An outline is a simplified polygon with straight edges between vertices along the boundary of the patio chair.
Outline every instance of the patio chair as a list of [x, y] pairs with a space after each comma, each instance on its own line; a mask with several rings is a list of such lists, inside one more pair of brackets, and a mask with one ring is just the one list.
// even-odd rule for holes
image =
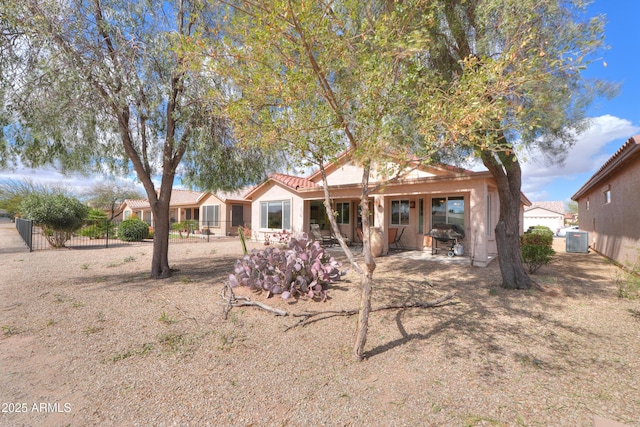
[[330, 235], [326, 235], [321, 233], [319, 226], [319, 224], [311, 224], [310, 226], [310, 230], [313, 236], [314, 240], [320, 241], [319, 242], [324, 246], [326, 245], [331, 246], [335, 244], [335, 239]]
[[393, 244], [394, 245], [396, 250], [400, 250], [404, 249], [404, 246], [402, 245], [401, 238], [403, 234], [406, 227], [403, 227], [399, 229], [397, 228], [390, 228], [389, 231], [389, 244], [390, 248]]
[[[347, 246], [351, 246], [352, 244], [352, 242], [350, 238], [344, 233], [340, 233], [340, 235]], [[332, 237], [334, 240], [335, 244], [339, 244], [339, 241], [336, 235], [332, 233]]]

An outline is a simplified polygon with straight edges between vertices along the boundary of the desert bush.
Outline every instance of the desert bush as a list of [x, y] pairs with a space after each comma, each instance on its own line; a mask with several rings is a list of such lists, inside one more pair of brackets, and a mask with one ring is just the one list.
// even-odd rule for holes
[[193, 231], [198, 229], [198, 221], [192, 220], [186, 220], [179, 222], [173, 223], [171, 226], [171, 230], [179, 232], [180, 237], [188, 237]]
[[327, 296], [327, 289], [329, 284], [340, 279], [340, 270], [341, 264], [332, 257], [328, 256], [317, 241], [310, 241], [306, 235], [300, 238], [290, 238], [287, 249], [282, 249], [275, 247], [269, 247], [263, 250], [256, 249], [236, 262], [234, 273], [229, 276], [230, 286], [248, 286], [251, 290], [266, 291], [268, 297], [274, 294], [280, 294], [283, 299], [302, 297], [307, 297], [324, 301]]
[[626, 261], [622, 270], [616, 275], [615, 279], [618, 289], [618, 295], [620, 298], [631, 299], [640, 299], [640, 247], [635, 261]]
[[23, 217], [31, 219], [43, 228], [43, 233], [45, 237], [51, 245], [56, 248], [64, 247], [66, 241], [70, 239], [71, 235], [82, 226], [90, 209], [75, 198], [56, 193], [52, 194], [48, 193], [32, 193], [25, 197], [21, 203], [21, 211]]
[[115, 236], [115, 226], [112, 221], [109, 221], [106, 213], [100, 209], [95, 209], [91, 208], [89, 212], [87, 219], [84, 226], [79, 233], [82, 236], [88, 237], [92, 239], [98, 239], [105, 238], [108, 232], [109, 236]]
[[547, 236], [548, 238], [548, 245], [551, 247], [554, 234], [554, 233], [550, 228], [546, 226], [542, 226], [538, 225], [539, 226], [533, 226], [529, 227], [525, 234], [528, 235], [532, 234], [539, 235]]
[[540, 267], [549, 263], [555, 252], [552, 248], [553, 234], [549, 229], [549, 234], [542, 229], [541, 232], [536, 232], [526, 233], [521, 236], [521, 252], [523, 262], [527, 265], [529, 273], [535, 273]]
[[118, 238], [123, 241], [139, 241], [143, 240], [147, 238], [149, 233], [149, 225], [145, 222], [138, 219], [131, 219], [131, 218], [121, 222], [118, 228]]

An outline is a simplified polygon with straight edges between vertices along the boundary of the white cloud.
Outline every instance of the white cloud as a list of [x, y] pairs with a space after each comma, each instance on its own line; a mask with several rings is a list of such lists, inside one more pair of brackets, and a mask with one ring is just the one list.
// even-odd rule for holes
[[[523, 192], [533, 200], [543, 200], [544, 195], [549, 193], [544, 188], [559, 179], [565, 181], [575, 181], [584, 177], [580, 176], [584, 174], [592, 175], [627, 139], [640, 131], [640, 127], [628, 120], [609, 115], [604, 115], [592, 119], [590, 128], [578, 136], [575, 145], [569, 149], [566, 160], [563, 165], [545, 163], [542, 155], [538, 155], [534, 152], [529, 154], [529, 160], [522, 163], [523, 173]], [[582, 182], [576, 182], [575, 186], [579, 187]]]
[[[108, 181], [108, 177], [92, 176], [84, 176], [80, 174], [63, 174], [51, 167], [45, 167], [37, 169], [26, 168], [18, 165], [15, 170], [7, 171], [0, 171], [0, 181], [9, 179], [14, 180], [28, 180], [36, 184], [54, 187], [62, 186], [68, 189], [75, 195], [79, 196], [84, 194], [94, 186], [98, 182]], [[121, 178], [117, 178], [117, 180], [126, 180]]]
[[[591, 119], [591, 127], [577, 137], [575, 145], [569, 149], [566, 161], [563, 165], [546, 165], [544, 161], [540, 159], [544, 156], [538, 156], [534, 153], [530, 155], [530, 161], [523, 163], [523, 172], [528, 178], [541, 177], [562, 177], [589, 172], [594, 172], [630, 137], [640, 131], [640, 127], [636, 126], [628, 120], [609, 115], [605, 115]], [[606, 150], [607, 146], [614, 141], [620, 141], [612, 150]]]

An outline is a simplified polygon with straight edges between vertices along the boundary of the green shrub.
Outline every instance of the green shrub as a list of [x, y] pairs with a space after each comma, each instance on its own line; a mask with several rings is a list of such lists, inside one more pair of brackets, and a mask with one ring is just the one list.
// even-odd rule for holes
[[532, 235], [530, 234], [549, 236], [549, 243], [547, 244], [551, 245], [554, 234], [554, 233], [550, 228], [546, 226], [542, 226], [538, 225], [539, 226], [533, 226], [529, 227], [527, 231], [526, 230], [525, 235]]
[[66, 241], [70, 238], [72, 233], [79, 229], [83, 224], [89, 211], [88, 207], [84, 205], [77, 199], [57, 193], [32, 193], [25, 197], [21, 203], [21, 208], [22, 216], [32, 220], [43, 228], [44, 235], [52, 246], [56, 248], [64, 247]]
[[88, 237], [92, 239], [99, 239], [106, 238], [107, 234], [111, 237], [115, 236], [115, 226], [113, 222], [108, 220], [108, 216], [103, 210], [97, 209], [91, 209], [84, 226], [79, 233], [82, 236]]
[[118, 239], [125, 241], [140, 241], [147, 238], [149, 233], [149, 225], [145, 222], [138, 219], [128, 219], [121, 222], [118, 228]]
[[192, 220], [184, 220], [186, 221], [177, 222], [171, 225], [171, 230], [179, 232], [180, 237], [188, 237], [193, 231], [198, 229], [198, 221]]
[[521, 245], [536, 245], [547, 246], [551, 247], [553, 242], [553, 233], [542, 230], [524, 234], [521, 237]]
[[549, 263], [555, 252], [552, 248], [553, 234], [550, 230], [541, 230], [523, 234], [521, 237], [521, 252], [523, 262], [527, 265], [529, 273], [535, 273], [541, 266]]

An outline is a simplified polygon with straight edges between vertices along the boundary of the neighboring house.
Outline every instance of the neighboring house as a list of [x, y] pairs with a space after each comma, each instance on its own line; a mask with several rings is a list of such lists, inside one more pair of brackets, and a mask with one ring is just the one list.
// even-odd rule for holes
[[[388, 237], [392, 228], [402, 229], [402, 246], [409, 249], [430, 250], [432, 241], [428, 234], [433, 224], [442, 223], [457, 224], [464, 229], [466, 235], [462, 242], [466, 254], [470, 255], [475, 266], [486, 266], [497, 254], [494, 229], [499, 216], [499, 200], [495, 182], [489, 172], [475, 172], [442, 165], [432, 165], [425, 167], [421, 166], [409, 171], [400, 179], [373, 190], [370, 196], [370, 208], [372, 212], [372, 226], [381, 228], [384, 245], [383, 254], [389, 251]], [[266, 236], [284, 230], [310, 233], [310, 224], [318, 224], [321, 230], [329, 230], [330, 226], [326, 217], [323, 204], [324, 196], [320, 171], [305, 178], [278, 173], [272, 174], [267, 180], [250, 190], [245, 196], [252, 201], [252, 227], [254, 239], [264, 240]], [[337, 162], [327, 165], [326, 169], [332, 204], [341, 232], [354, 242], [359, 241], [358, 230], [361, 226], [359, 207], [361, 190], [362, 168], [349, 161], [344, 154]], [[370, 185], [375, 186], [383, 181], [378, 168], [373, 168]], [[520, 225], [524, 206], [531, 203], [522, 195]]]
[[611, 259], [622, 264], [638, 261], [640, 246], [640, 134], [632, 137], [611, 157], [600, 168], [571, 198], [578, 203], [579, 224], [580, 230], [588, 231], [591, 248]]
[[[198, 230], [202, 233], [206, 230], [215, 235], [237, 235], [237, 227], [251, 224], [251, 203], [243, 197], [245, 190], [232, 193], [222, 192], [218, 193], [173, 189], [170, 204], [170, 222], [174, 223], [189, 220], [198, 222]], [[144, 199], [126, 199], [123, 205], [123, 218], [128, 220], [134, 213], [139, 218], [153, 226], [153, 217], [148, 200]]]
[[523, 227], [525, 231], [532, 226], [545, 226], [550, 228], [555, 234], [559, 229], [564, 227], [565, 213], [564, 203], [561, 201], [551, 201], [547, 202], [533, 202], [531, 206], [527, 207], [524, 212]]

